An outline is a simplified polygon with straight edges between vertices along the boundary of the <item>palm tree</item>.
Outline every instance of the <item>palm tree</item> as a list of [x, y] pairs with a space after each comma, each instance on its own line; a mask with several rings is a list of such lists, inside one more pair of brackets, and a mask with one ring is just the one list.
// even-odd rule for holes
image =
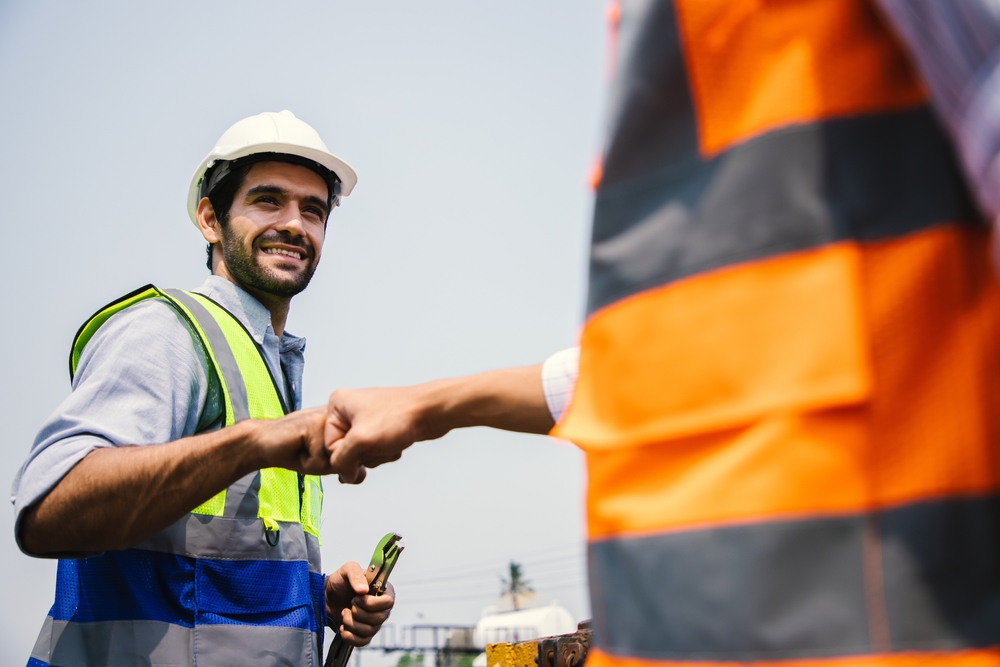
[[500, 577], [502, 585], [501, 591], [501, 595], [510, 595], [512, 599], [514, 609], [518, 611], [519, 607], [518, 601], [520, 595], [534, 592], [529, 581], [525, 579], [520, 565], [512, 560], [509, 565], [509, 577]]

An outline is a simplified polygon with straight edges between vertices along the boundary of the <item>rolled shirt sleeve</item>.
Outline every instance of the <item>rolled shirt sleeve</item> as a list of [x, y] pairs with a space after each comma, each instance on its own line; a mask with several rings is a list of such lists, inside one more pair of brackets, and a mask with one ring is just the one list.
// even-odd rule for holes
[[572, 399], [578, 374], [580, 347], [574, 347], [563, 350], [552, 355], [542, 365], [542, 383], [546, 402], [555, 422], [559, 422]]
[[45, 421], [32, 446], [28, 457], [13, 482], [11, 498], [16, 514], [15, 532], [20, 547], [19, 523], [24, 510], [42, 498], [81, 460], [92, 451], [100, 447], [161, 444], [221, 425], [221, 407], [219, 385], [200, 345], [196, 345], [188, 326], [168, 304], [151, 300], [136, 305], [110, 318], [96, 333], [83, 350], [70, 394]]

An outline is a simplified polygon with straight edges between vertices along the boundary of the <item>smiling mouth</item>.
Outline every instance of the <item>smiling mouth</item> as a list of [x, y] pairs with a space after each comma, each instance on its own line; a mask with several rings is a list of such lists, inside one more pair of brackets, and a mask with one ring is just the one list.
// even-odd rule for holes
[[283, 255], [291, 257], [299, 260], [303, 259], [303, 253], [297, 251], [287, 250], [279, 248], [261, 248], [264, 253], [275, 255]]

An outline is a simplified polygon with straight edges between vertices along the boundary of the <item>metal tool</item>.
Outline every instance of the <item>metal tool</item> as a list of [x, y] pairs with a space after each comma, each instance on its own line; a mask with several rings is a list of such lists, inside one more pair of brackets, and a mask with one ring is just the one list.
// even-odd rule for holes
[[[404, 548], [401, 536], [395, 533], [389, 533], [384, 536], [377, 545], [365, 575], [369, 585], [368, 595], [379, 596], [385, 592], [389, 576]], [[348, 644], [337, 634], [331, 646], [324, 667], [346, 667], [354, 647]]]

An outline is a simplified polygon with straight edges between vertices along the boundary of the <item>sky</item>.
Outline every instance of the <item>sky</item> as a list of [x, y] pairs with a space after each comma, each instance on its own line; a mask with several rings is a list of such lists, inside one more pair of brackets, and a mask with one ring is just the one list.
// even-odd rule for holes
[[[8, 485], [25, 458], [38, 428], [69, 391], [66, 361], [73, 334], [91, 312], [143, 284], [193, 289], [205, 279], [204, 243], [185, 213], [185, 193], [194, 169], [228, 125], [251, 114], [288, 109], [316, 128], [331, 150], [357, 168], [360, 184], [331, 218], [322, 264], [309, 289], [293, 301], [287, 329], [308, 339], [304, 403], [318, 405], [337, 387], [400, 385], [539, 361], [574, 342], [582, 320], [592, 196], [587, 175], [600, 147], [606, 87], [603, 0], [510, 0], [503, 2], [383, 0], [274, 3], [251, 0], [57, 3], [0, 1], [0, 181], [5, 185], [4, 227], [19, 238], [0, 265], [5, 326], [0, 331], [0, 409], [5, 426], [0, 455], [0, 478]], [[357, 488], [326, 479], [323, 557], [328, 572], [347, 560], [365, 561], [384, 532], [400, 532], [407, 546], [393, 575], [398, 599], [390, 624], [473, 624], [496, 599], [504, 567], [515, 559], [542, 598], [564, 604], [578, 621], [588, 617], [583, 556], [584, 467], [580, 451], [550, 438], [470, 429], [410, 448], [399, 462], [377, 469]], [[0, 513], [0, 655], [26, 660], [53, 597], [55, 562], [24, 557], [13, 540], [13, 512]], [[389, 661], [366, 651], [366, 666]]]

